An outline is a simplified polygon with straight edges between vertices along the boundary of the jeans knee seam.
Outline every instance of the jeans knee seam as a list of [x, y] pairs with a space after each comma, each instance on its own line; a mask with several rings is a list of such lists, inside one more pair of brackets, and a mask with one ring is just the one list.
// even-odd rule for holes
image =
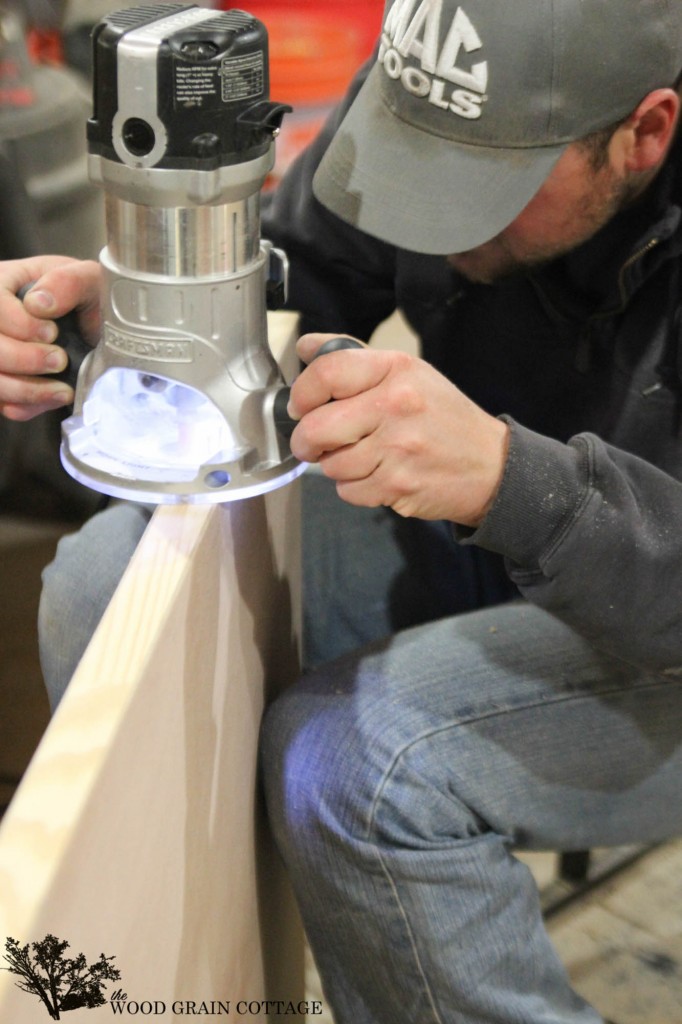
[[[395, 755], [380, 780], [373, 799], [368, 820], [366, 838], [374, 847], [383, 873], [392, 893], [406, 930], [418, 974], [422, 981], [435, 1024], [444, 1024], [438, 1011], [432, 990], [424, 971], [406, 910], [401, 900], [395, 881], [383, 856], [376, 835], [377, 829], [376, 820], [377, 810], [384, 791], [398, 764], [407, 752], [421, 742], [452, 729], [519, 711], [548, 705], [594, 698], [595, 694], [575, 693], [562, 695], [549, 700], [539, 700], [528, 703], [518, 708], [494, 709], [484, 714], [474, 715], [431, 728], [403, 745]], [[644, 689], [662, 685], [659, 678], [646, 683], [636, 684], [631, 688]], [[600, 697], [622, 692], [622, 687], [599, 691]]]
[[421, 979], [433, 1017], [434, 1024], [443, 1024], [443, 1020], [438, 1011], [430, 985], [423, 968], [408, 916], [401, 900], [394, 880], [382, 855], [378, 844], [374, 844], [380, 865], [394, 898], [406, 930], [418, 975]]
[[404, 924], [418, 975], [421, 979], [433, 1018], [434, 1024], [444, 1024], [438, 1011], [433, 993], [423, 967], [407, 912], [402, 902], [394, 879], [382, 854], [380, 846], [376, 838], [376, 811], [383, 792], [398, 763], [406, 752], [420, 742], [436, 734], [466, 723], [462, 721], [431, 729], [403, 746], [396, 754], [379, 782], [369, 815], [366, 839], [374, 847], [380, 865]]
[[[384, 789], [399, 762], [408, 751], [423, 741], [453, 729], [511, 714], [564, 703], [575, 702], [594, 698], [598, 694], [577, 692], [568, 694], [558, 695], [554, 698], [531, 701], [518, 707], [508, 708], [495, 708], [487, 712], [460, 718], [428, 729], [403, 744], [398, 750], [379, 781], [369, 814], [366, 837], [370, 842], [372, 832], [374, 831], [376, 810]], [[669, 685], [669, 681], [659, 678], [655, 678], [650, 681], [631, 685], [628, 689], [633, 690], [651, 689]], [[613, 687], [609, 689], [600, 690], [598, 696], [607, 697], [624, 692], [622, 687]]]

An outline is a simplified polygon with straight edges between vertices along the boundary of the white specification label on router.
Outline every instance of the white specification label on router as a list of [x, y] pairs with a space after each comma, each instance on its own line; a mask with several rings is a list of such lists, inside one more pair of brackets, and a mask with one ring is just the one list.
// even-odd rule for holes
[[224, 59], [221, 65], [222, 89], [222, 101], [227, 102], [247, 99], [262, 95], [264, 88], [264, 60], [262, 52]]
[[176, 105], [188, 106], [202, 106], [204, 98], [217, 97], [219, 93], [219, 85], [218, 78], [215, 68], [198, 66], [180, 65], [176, 67], [175, 84], [175, 99]]

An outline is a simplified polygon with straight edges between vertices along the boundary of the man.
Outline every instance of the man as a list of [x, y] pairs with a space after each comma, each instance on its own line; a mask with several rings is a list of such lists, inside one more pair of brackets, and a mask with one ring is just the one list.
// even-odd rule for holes
[[[311, 663], [359, 638], [396, 623], [390, 599], [360, 601], [348, 563], [373, 576], [379, 550], [391, 564], [380, 585], [399, 587], [405, 542], [429, 564], [406, 567], [419, 595], [407, 621], [431, 619], [457, 606], [464, 574], [474, 612], [427, 621], [318, 667], [269, 710], [264, 727], [263, 768], [273, 825], [291, 875], [328, 997], [339, 1023], [597, 1024], [601, 1016], [574, 993], [544, 931], [533, 879], [511, 853], [513, 847], [565, 849], [663, 839], [682, 830], [682, 600], [682, 485], [680, 349], [681, 169], [677, 80], [682, 64], [681, 0], [516, 0], [397, 0], [388, 3], [378, 60], [349, 98], [349, 110], [305, 155], [274, 198], [268, 228], [293, 259], [292, 306], [304, 309], [307, 329], [367, 334], [397, 303], [422, 337], [423, 361], [396, 352], [342, 351], [311, 363], [292, 388], [291, 413], [301, 421], [291, 440], [296, 455], [318, 462], [344, 501], [332, 507], [365, 516], [349, 535], [334, 524], [325, 537], [344, 573], [337, 609], [308, 658]], [[44, 368], [51, 346], [32, 341], [41, 323], [80, 302], [91, 314], [97, 279], [95, 267], [46, 261], [16, 264], [2, 271], [0, 396], [6, 415], [25, 416], [60, 399], [30, 377]], [[309, 619], [324, 618], [331, 584], [309, 599]], [[28, 279], [42, 275], [25, 311], [12, 294]], [[298, 343], [304, 362], [311, 359], [325, 335], [313, 332]], [[411, 528], [389, 538], [386, 524]]]

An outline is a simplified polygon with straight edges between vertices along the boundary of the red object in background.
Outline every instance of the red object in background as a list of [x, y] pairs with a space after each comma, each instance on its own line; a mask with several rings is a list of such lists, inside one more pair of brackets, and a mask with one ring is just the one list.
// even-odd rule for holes
[[[371, 53], [379, 35], [384, 7], [384, 0], [346, 0], [342, 2], [336, 0], [278, 0], [248, 0], [243, 6], [245, 10], [262, 20], [269, 29], [267, 16], [269, 12], [278, 11], [285, 15], [303, 15], [322, 16], [337, 25], [344, 23], [351, 26], [356, 35], [359, 47], [359, 63], [363, 62]], [[227, 0], [220, 0], [217, 6], [222, 9], [229, 9], [236, 6], [236, 2], [231, 3]]]
[[[270, 91], [273, 98], [291, 102], [332, 102], [340, 99], [357, 69], [371, 55], [379, 35], [384, 5], [383, 0], [346, 0], [342, 3], [332, 0], [246, 0], [245, 9], [263, 22], [268, 30], [270, 65]], [[220, 0], [218, 7], [228, 10], [236, 5], [228, 0]]]
[[38, 102], [32, 72], [35, 64], [63, 64], [64, 60], [61, 36], [58, 32], [29, 29], [25, 35], [18, 35], [9, 48], [0, 55], [0, 109], [5, 110], [33, 107]]
[[33, 106], [36, 101], [36, 95], [31, 76], [31, 66], [25, 52], [15, 45], [11, 52], [0, 55], [0, 111], [11, 109], [25, 108]]
[[30, 57], [35, 63], [64, 65], [64, 55], [61, 34], [56, 30], [44, 30], [33, 28], [27, 32], [27, 46]]
[[[269, 186], [276, 184], [296, 156], [316, 135], [333, 106], [341, 99], [355, 72], [373, 51], [380, 30], [384, 0], [347, 0], [343, 3], [317, 0], [248, 0], [242, 6], [266, 25], [269, 41], [270, 97], [274, 100], [291, 104], [294, 110], [285, 117], [276, 150], [276, 165]], [[220, 0], [220, 9], [230, 9], [236, 5], [228, 0]]]
[[329, 14], [314, 12], [284, 12], [281, 8], [273, 7], [257, 14], [267, 27], [269, 40], [270, 93], [272, 98], [297, 106], [303, 104], [331, 104], [342, 97], [355, 72], [366, 56], [360, 35], [353, 24], [344, 20], [339, 21]]

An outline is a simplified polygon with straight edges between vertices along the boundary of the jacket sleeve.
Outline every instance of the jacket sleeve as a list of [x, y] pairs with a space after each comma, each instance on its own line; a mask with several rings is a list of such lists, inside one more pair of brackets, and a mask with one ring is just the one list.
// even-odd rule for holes
[[364, 80], [371, 64], [367, 63], [358, 73], [344, 101], [330, 116], [320, 134], [294, 162], [263, 209], [262, 235], [285, 250], [290, 263], [288, 307], [302, 314], [301, 333], [309, 331], [340, 331], [367, 340], [376, 326], [395, 309], [394, 285], [396, 250], [346, 224], [321, 205], [312, 194], [312, 180], [320, 160], [351, 102]]
[[646, 669], [660, 671], [673, 678], [682, 678], [682, 483], [638, 457], [607, 444], [592, 434], [579, 434], [567, 444], [542, 436], [509, 420], [511, 428], [509, 456], [499, 492], [485, 520], [475, 532], [460, 531], [459, 540], [503, 554], [511, 577], [527, 599], [557, 616], [602, 651]]

